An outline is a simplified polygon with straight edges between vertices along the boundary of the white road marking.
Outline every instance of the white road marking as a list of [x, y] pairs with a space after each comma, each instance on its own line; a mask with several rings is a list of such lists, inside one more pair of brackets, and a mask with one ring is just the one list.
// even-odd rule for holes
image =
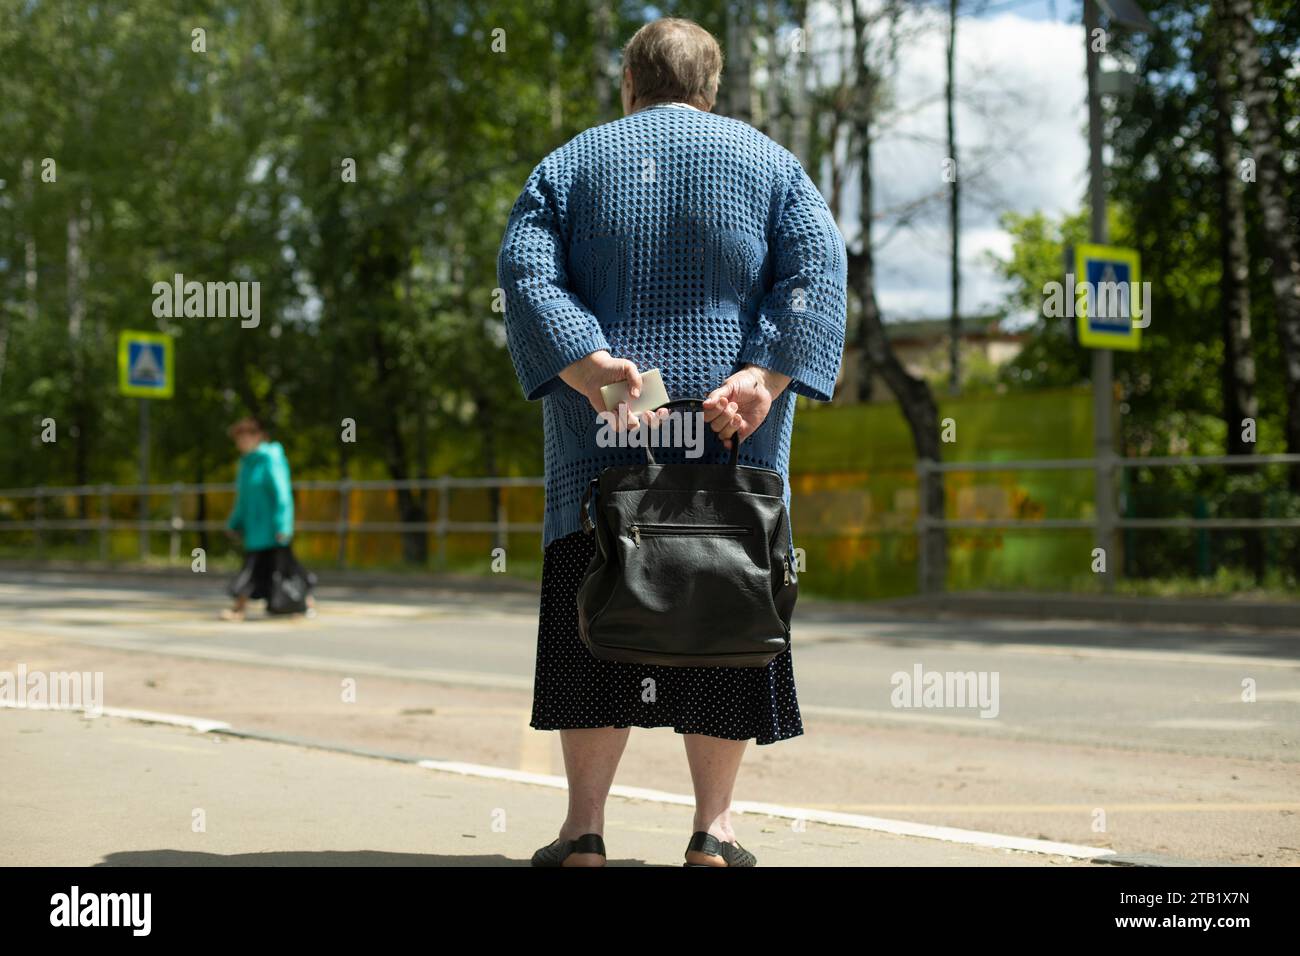
[[1195, 730], [1234, 731], [1254, 730], [1272, 726], [1272, 722], [1265, 720], [1235, 719], [1225, 718], [1176, 718], [1153, 721], [1148, 723], [1150, 727]]

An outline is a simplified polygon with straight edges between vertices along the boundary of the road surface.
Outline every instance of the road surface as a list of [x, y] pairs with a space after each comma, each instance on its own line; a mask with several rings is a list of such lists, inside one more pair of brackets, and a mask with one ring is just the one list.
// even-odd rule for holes
[[[1295, 865], [1300, 857], [1300, 634], [1059, 622], [928, 619], [801, 599], [795, 615], [794, 661], [805, 736], [747, 750], [735, 798], [775, 810], [738, 817], [740, 841], [773, 863], [1078, 865], [1087, 858], [1006, 850], [1018, 841], [1048, 841], [1148, 861]], [[564, 773], [557, 734], [529, 728], [537, 595], [514, 581], [471, 589], [321, 589], [321, 615], [309, 620], [218, 621], [221, 582], [214, 578], [127, 583], [88, 575], [0, 574], [0, 670], [100, 672], [108, 706], [219, 721], [239, 731], [319, 745], [295, 747], [223, 735], [221, 752], [243, 754], [235, 773], [249, 781], [246, 798], [229, 793], [230, 813], [254, 812], [267, 753], [293, 753], [300, 788], [345, 793], [387, 773], [395, 792], [446, 791], [438, 807], [456, 806], [457, 833], [490, 827], [484, 793], [531, 794], [526, 828], [537, 846], [560, 821], [563, 791], [525, 781]], [[612, 799], [607, 842], [613, 842], [618, 814], [654, 816], [629, 822], [647, 851], [632, 858], [656, 863], [656, 826], [687, 839], [690, 785], [680, 742], [670, 728], [637, 729], [620, 766], [616, 786], [665, 796]], [[104, 718], [84, 723], [103, 765], [81, 761], [91, 789], [128, 793], [137, 762], [175, 747], [177, 781], [211, 763], [194, 757], [218, 738], [182, 729]], [[76, 715], [0, 710], [4, 749], [47, 796], [64, 791], [75, 766], [41, 761], [43, 740], [63, 740]], [[975, 672], [998, 690], [991, 706], [896, 707], [895, 676]], [[13, 850], [75, 862], [89, 844], [65, 857], [21, 803], [0, 829], [24, 828]], [[502, 838], [484, 855], [456, 839], [423, 849], [424, 856], [516, 861], [532, 852]], [[230, 856], [260, 851], [237, 840], [206, 851]], [[335, 852], [362, 851], [297, 838], [286, 845]], [[987, 846], [949, 835], [946, 828], [988, 836]], [[133, 853], [186, 846], [159, 838]], [[347, 751], [381, 751], [399, 761], [359, 757]], [[435, 769], [399, 762], [406, 757], [433, 760]], [[274, 833], [298, 835], [288, 816]]]

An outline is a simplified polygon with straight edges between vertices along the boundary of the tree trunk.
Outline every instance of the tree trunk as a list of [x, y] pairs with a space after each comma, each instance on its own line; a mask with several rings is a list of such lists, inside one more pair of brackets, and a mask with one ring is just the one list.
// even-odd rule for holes
[[[410, 479], [411, 470], [399, 419], [400, 404], [395, 396], [390, 396], [387, 406], [391, 412], [380, 417], [379, 425], [383, 442], [385, 462], [390, 476], [395, 482]], [[402, 522], [419, 523], [427, 522], [427, 510], [423, 492], [415, 492], [407, 488], [398, 488], [397, 495], [399, 517]], [[402, 544], [403, 560], [408, 563], [422, 565], [426, 563], [428, 554], [428, 531], [422, 530], [402, 531]], [[377, 325], [371, 337], [373, 359], [381, 381], [387, 368], [388, 348]]]
[[949, 199], [950, 239], [950, 290], [951, 308], [949, 324], [949, 393], [955, 395], [960, 392], [960, 346], [961, 342], [960, 295], [959, 177], [957, 167], [957, 150], [955, 134], [955, 49], [957, 22], [957, 0], [949, 0], [949, 25], [946, 64], [947, 74], [946, 95], [948, 157], [952, 164], [952, 177]]
[[37, 173], [33, 159], [23, 160], [24, 202], [29, 214], [24, 233], [24, 280], [26, 317], [33, 324], [38, 316], [38, 255], [36, 241], [36, 225], [34, 221], [36, 207], [34, 198]]
[[727, 22], [728, 44], [727, 53], [729, 78], [727, 95], [728, 113], [731, 117], [751, 124], [754, 118], [751, 71], [752, 66], [753, 30], [751, 7], [741, 4], [732, 4], [727, 6]]
[[[1231, 74], [1227, 56], [1231, 43], [1218, 24], [1212, 25], [1213, 89], [1215, 108], [1215, 136], [1219, 190], [1221, 276], [1220, 280], [1221, 308], [1225, 357], [1222, 368], [1223, 410], [1226, 428], [1226, 453], [1245, 456], [1255, 452], [1256, 444], [1243, 438], [1244, 419], [1257, 419], [1256, 372], [1251, 333], [1249, 259], [1243, 191], [1239, 176], [1240, 152], [1232, 126]], [[1257, 582], [1262, 582], [1266, 570], [1262, 533], [1258, 529], [1242, 531], [1246, 562]], [[1259, 517], [1263, 507], [1258, 494], [1247, 490], [1244, 506], [1248, 517]]]
[[199, 526], [198, 537], [198, 547], [202, 549], [205, 555], [209, 553], [209, 531], [202, 525], [207, 519], [208, 514], [207, 497], [203, 487], [206, 478], [205, 457], [202, 444], [199, 444], [196, 462], [196, 468], [195, 479], [198, 486], [196, 520]]
[[764, 93], [764, 122], [763, 131], [771, 138], [780, 141], [781, 132], [777, 123], [780, 112], [780, 89], [782, 73], [782, 58], [779, 50], [778, 33], [779, 17], [777, 0], [767, 0], [766, 9], [766, 44], [767, 48], [765, 60], [767, 78]]
[[[1258, 193], [1271, 268], [1271, 279], [1282, 356], [1287, 409], [1286, 446], [1289, 453], [1300, 453], [1300, 267], [1295, 238], [1291, 230], [1287, 196], [1283, 182], [1280, 152], [1271, 103], [1272, 93], [1265, 87], [1253, 26], [1254, 12], [1251, 0], [1216, 0], [1216, 13], [1231, 32], [1236, 59], [1238, 86], [1247, 110], [1249, 135], [1256, 165]], [[1300, 493], [1300, 466], [1290, 470], [1290, 484], [1293, 491]]]
[[594, 25], [594, 41], [592, 78], [595, 86], [599, 122], [613, 120], [611, 79], [609, 71], [609, 60], [612, 43], [612, 15], [609, 5], [603, 0], [594, 0], [591, 15]]
[[[67, 327], [69, 355], [71, 359], [72, 391], [70, 407], [74, 435], [73, 456], [73, 483], [79, 487], [89, 484], [91, 436], [94, 430], [91, 425], [95, 404], [88, 399], [86, 387], [84, 329], [85, 313], [84, 285], [87, 273], [83, 252], [83, 240], [86, 230], [86, 222], [82, 217], [82, 205], [75, 198], [66, 223], [66, 290], [68, 323]], [[77, 517], [84, 521], [90, 518], [90, 499], [86, 494], [77, 497]], [[89, 541], [90, 531], [83, 528], [76, 535], [78, 545], [84, 547]]]
[[1223, 366], [1223, 408], [1227, 430], [1226, 453], [1231, 454], [1252, 454], [1256, 444], [1242, 440], [1244, 418], [1257, 418], [1256, 373], [1251, 332], [1248, 248], [1242, 183], [1239, 177], [1240, 153], [1231, 122], [1230, 71], [1219, 46], [1214, 56], [1215, 135], [1219, 184], [1221, 273], [1220, 285], [1225, 355]]
[[[872, 246], [872, 226], [874, 215], [871, 163], [876, 77], [866, 60], [866, 24], [856, 2], [852, 6], [854, 29], [854, 102], [851, 141], [858, 145], [861, 221], [861, 251], [849, 255], [850, 284], [856, 289], [860, 305], [858, 343], [869, 366], [880, 374], [896, 398], [910, 428], [918, 460], [936, 462], [941, 459], [938, 408], [928, 383], [910, 374], [895, 355], [885, 333], [874, 291], [874, 256]], [[946, 531], [934, 527], [918, 542], [928, 574], [920, 584], [922, 591], [942, 591], [946, 581]], [[942, 474], [934, 474], [923, 485], [919, 509], [928, 520], [943, 520], [945, 508]]]
[[[500, 472], [497, 443], [496, 409], [487, 391], [481, 391], [475, 395], [476, 416], [482, 436], [482, 459], [485, 476], [498, 477]], [[493, 522], [500, 523], [502, 516], [502, 489], [494, 484], [488, 488], [489, 513]], [[502, 535], [494, 535], [494, 542], [497, 547], [508, 548], [508, 542]]]
[[798, 25], [800, 44], [791, 51], [797, 59], [796, 80], [792, 93], [789, 117], [789, 133], [788, 146], [815, 179], [817, 171], [808, 167], [811, 162], [810, 147], [812, 117], [807, 114], [809, 66], [811, 57], [806, 0], [800, 0], [793, 5], [795, 21]]

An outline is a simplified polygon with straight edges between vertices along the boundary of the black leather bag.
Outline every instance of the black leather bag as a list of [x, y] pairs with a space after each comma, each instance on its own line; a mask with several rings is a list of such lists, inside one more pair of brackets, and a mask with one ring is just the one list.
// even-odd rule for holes
[[[596, 550], [577, 595], [580, 636], [594, 657], [606, 660], [674, 666], [728, 666], [763, 667], [790, 647], [790, 622], [799, 586], [790, 549], [791, 536], [781, 473], [771, 469], [739, 465], [739, 442], [733, 440], [729, 463], [656, 463], [648, 445], [646, 465], [608, 466], [589, 484], [582, 501], [583, 530], [595, 536]], [[702, 405], [699, 399], [678, 399], [665, 406]], [[593, 495], [595, 520], [588, 515]]]

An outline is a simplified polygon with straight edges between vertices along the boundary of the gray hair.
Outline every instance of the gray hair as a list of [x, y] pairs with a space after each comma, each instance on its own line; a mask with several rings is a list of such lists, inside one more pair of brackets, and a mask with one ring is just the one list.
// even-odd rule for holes
[[680, 18], [660, 18], [641, 27], [623, 47], [623, 67], [630, 72], [637, 106], [649, 103], [680, 101], [708, 110], [715, 103], [723, 59], [722, 51], [716, 39], [706, 30], [693, 21]]

